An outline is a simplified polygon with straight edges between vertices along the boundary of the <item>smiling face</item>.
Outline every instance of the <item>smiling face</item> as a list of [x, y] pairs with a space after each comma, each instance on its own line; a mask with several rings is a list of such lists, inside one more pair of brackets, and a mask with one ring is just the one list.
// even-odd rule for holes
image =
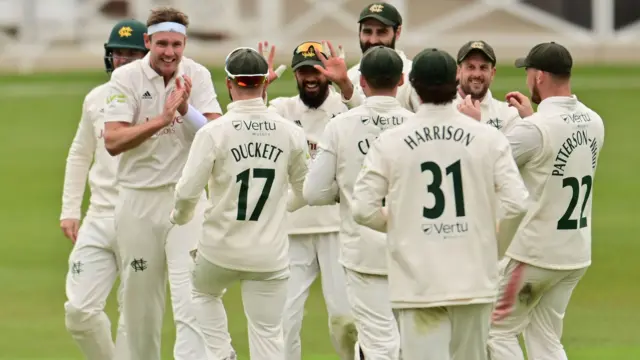
[[458, 78], [460, 87], [464, 94], [469, 95], [475, 100], [482, 100], [486, 94], [493, 81], [496, 71], [496, 69], [486, 56], [485, 56], [480, 53], [476, 52], [470, 54], [462, 61], [458, 67]]
[[151, 67], [160, 75], [166, 78], [171, 78], [177, 69], [182, 57], [183, 52], [186, 44], [186, 36], [180, 33], [172, 32], [158, 32], [151, 36], [145, 35], [145, 45], [150, 51], [150, 59]]
[[362, 22], [360, 26], [359, 39], [362, 53], [364, 53], [370, 48], [377, 45], [385, 46], [391, 48], [395, 48], [396, 41], [399, 37], [401, 30], [400, 26], [396, 31], [392, 26], [385, 25], [379, 21], [374, 19], [369, 19]]
[[328, 79], [312, 66], [302, 66], [295, 70], [295, 75], [300, 98], [304, 104], [311, 108], [317, 108], [322, 105], [322, 104], [328, 95], [329, 89], [329, 83]]

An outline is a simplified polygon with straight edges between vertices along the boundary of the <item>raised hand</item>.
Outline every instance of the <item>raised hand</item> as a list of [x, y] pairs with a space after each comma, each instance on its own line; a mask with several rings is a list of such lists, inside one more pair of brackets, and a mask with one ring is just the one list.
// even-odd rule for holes
[[481, 113], [480, 102], [477, 100], [473, 100], [470, 95], [466, 95], [464, 99], [457, 107], [460, 112], [476, 120], [481, 121]]
[[180, 106], [180, 105], [184, 103], [185, 89], [187, 87], [179, 87], [181, 88], [176, 87], [176, 88], [169, 96], [165, 101], [163, 112], [163, 119], [166, 125], [170, 124], [173, 120], [176, 112]]
[[520, 117], [523, 118], [533, 115], [534, 111], [531, 102], [529, 98], [521, 93], [516, 91], [517, 92], [510, 92], [506, 94], [505, 98], [509, 105], [517, 109]]
[[281, 65], [274, 71], [274, 61], [276, 48], [273, 44], [269, 49], [269, 45], [268, 41], [263, 41], [258, 43], [258, 52], [264, 56], [267, 60], [269, 71], [269, 73], [267, 81], [269, 84], [279, 78], [286, 69], [286, 65]]
[[176, 91], [183, 91], [182, 99], [183, 97], [183, 102], [179, 106], [177, 110], [183, 117], [187, 113], [188, 109], [188, 103], [192, 86], [192, 81], [188, 75], [183, 75], [182, 82], [180, 77], [176, 78]]
[[340, 87], [346, 83], [350, 82], [347, 72], [348, 70], [345, 60], [344, 50], [340, 44], [338, 48], [339, 52], [336, 52], [330, 41], [323, 41], [323, 49], [329, 49], [329, 57], [327, 57], [321, 52], [316, 53], [323, 65], [314, 65], [315, 68], [326, 77]]

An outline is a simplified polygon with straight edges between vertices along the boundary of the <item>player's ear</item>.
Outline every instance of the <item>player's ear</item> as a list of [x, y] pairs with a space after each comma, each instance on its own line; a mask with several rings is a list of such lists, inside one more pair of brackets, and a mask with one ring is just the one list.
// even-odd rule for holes
[[397, 85], [398, 87], [402, 86], [405, 82], [405, 78], [404, 73], [402, 73], [399, 81]]
[[143, 34], [143, 35], [145, 46], [148, 49], [152, 48], [151, 47], [151, 36], [146, 33]]
[[226, 78], [226, 86], [228, 90], [231, 90], [232, 86], [231, 80], [228, 78]]
[[359, 82], [360, 83], [360, 87], [363, 89], [368, 87], [368, 85], [364, 77], [361, 74]]
[[459, 65], [457, 66], [456, 75], [456, 79], [459, 83], [461, 70], [461, 65]]
[[395, 37], [396, 41], [399, 40], [402, 29], [402, 25], [398, 25], [398, 27], [396, 29], [395, 33]]

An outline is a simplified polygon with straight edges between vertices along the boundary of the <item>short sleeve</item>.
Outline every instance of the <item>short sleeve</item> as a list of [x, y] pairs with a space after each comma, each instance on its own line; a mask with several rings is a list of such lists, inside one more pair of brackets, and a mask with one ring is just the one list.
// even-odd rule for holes
[[192, 106], [196, 108], [200, 113], [205, 114], [215, 113], [216, 114], [222, 114], [222, 110], [218, 101], [217, 98], [210, 71], [202, 66], [196, 73], [194, 79], [192, 79], [193, 85], [190, 102]]
[[122, 122], [133, 123], [137, 107], [138, 107], [138, 100], [132, 87], [129, 80], [127, 79], [124, 73], [115, 71], [112, 75], [112, 77], [107, 86], [105, 103], [104, 122]]

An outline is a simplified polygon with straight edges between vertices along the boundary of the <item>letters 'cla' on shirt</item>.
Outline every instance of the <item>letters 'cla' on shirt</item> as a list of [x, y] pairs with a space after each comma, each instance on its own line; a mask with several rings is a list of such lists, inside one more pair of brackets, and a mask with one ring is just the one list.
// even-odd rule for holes
[[[524, 181], [531, 195], [528, 212], [522, 221], [507, 251], [508, 257], [543, 268], [565, 270], [584, 268], [591, 264], [592, 204], [597, 161], [604, 142], [604, 124], [600, 116], [573, 97], [551, 97], [541, 101], [535, 114], [522, 120], [507, 135], [512, 145]], [[527, 138], [538, 139], [538, 147], [533, 148]]]
[[[387, 229], [388, 253], [388, 275], [391, 301], [395, 308], [425, 307], [475, 303], [492, 303], [497, 295], [498, 281], [498, 245], [496, 235], [496, 207], [499, 200], [505, 208], [505, 218], [520, 216], [525, 210], [526, 189], [520, 177], [506, 137], [495, 128], [481, 124], [458, 112], [450, 105], [435, 106], [425, 104], [403, 125], [383, 132], [369, 151], [354, 186], [353, 205], [354, 218], [358, 223], [380, 230]], [[384, 197], [388, 211], [388, 221], [381, 211], [381, 202]]]
[[[182, 116], [176, 112], [173, 122], [162, 129], [138, 146], [121, 154], [117, 170], [118, 185], [129, 188], [145, 189], [173, 185], [177, 182], [187, 157], [194, 134], [183, 122]], [[114, 70], [109, 85], [109, 94], [106, 99], [105, 122], [127, 122], [134, 126], [145, 122], [162, 114], [165, 100], [175, 88], [175, 78], [165, 87], [163, 77], [159, 75], [149, 66], [149, 54], [143, 58]], [[209, 71], [203, 66], [190, 59], [183, 57], [178, 67], [175, 77], [187, 75], [192, 79], [193, 84], [189, 101], [192, 106], [202, 113], [221, 113]]]
[[91, 195], [87, 215], [96, 216], [112, 216], [118, 193], [115, 184], [115, 175], [117, 164], [117, 157], [110, 156], [106, 150], [104, 143], [104, 117], [105, 99], [108, 95], [108, 89], [107, 84], [102, 84], [91, 90], [84, 99], [81, 119], [69, 151], [66, 164], [63, 191], [61, 219], [81, 219], [81, 209], [87, 177]]
[[[351, 199], [353, 194], [353, 187], [365, 157], [371, 145], [383, 131], [402, 125], [413, 113], [402, 107], [396, 98], [385, 96], [373, 96], [365, 99], [364, 104], [336, 117], [327, 125], [323, 139], [319, 145], [319, 156], [312, 165], [305, 184], [305, 194], [310, 187], [327, 188], [331, 185], [330, 181], [337, 181], [340, 192], [340, 216], [341, 220], [340, 239], [341, 243], [340, 262], [347, 268], [363, 273], [381, 275], [387, 275], [386, 246], [386, 234], [357, 224], [353, 219]], [[333, 157], [333, 168], [316, 168], [324, 157]], [[312, 185], [321, 179], [325, 179], [325, 184]]]
[[209, 203], [206, 209], [203, 231], [198, 251], [207, 260], [222, 267], [242, 271], [269, 272], [285, 269], [289, 265], [287, 226], [285, 219], [288, 208], [289, 185], [294, 193], [301, 199], [304, 179], [308, 169], [309, 154], [303, 130], [291, 122], [268, 110], [262, 98], [231, 102], [226, 114], [202, 127], [197, 133], [181, 178], [176, 187], [176, 211], [185, 215], [176, 221], [179, 225], [189, 221], [207, 180], [209, 189]]
[[[341, 100], [339, 93], [331, 90], [329, 95], [322, 105], [316, 109], [309, 108], [296, 96], [287, 98], [281, 97], [270, 101], [270, 109], [302, 128], [306, 136], [311, 158], [316, 158], [317, 146], [320, 141], [326, 126], [333, 117], [348, 110]], [[340, 227], [339, 206], [335, 205], [304, 207], [288, 215], [289, 234], [306, 234], [338, 232]]]

